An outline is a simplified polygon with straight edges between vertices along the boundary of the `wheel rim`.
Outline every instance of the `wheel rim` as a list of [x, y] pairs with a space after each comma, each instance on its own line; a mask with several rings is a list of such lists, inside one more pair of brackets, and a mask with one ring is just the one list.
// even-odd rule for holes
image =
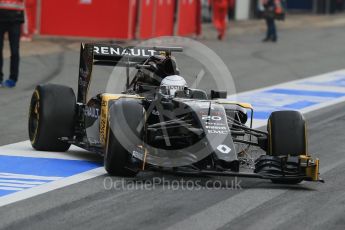
[[37, 90], [33, 94], [30, 105], [29, 118], [29, 137], [32, 144], [35, 144], [39, 126], [39, 110], [40, 106], [39, 102], [39, 94]]

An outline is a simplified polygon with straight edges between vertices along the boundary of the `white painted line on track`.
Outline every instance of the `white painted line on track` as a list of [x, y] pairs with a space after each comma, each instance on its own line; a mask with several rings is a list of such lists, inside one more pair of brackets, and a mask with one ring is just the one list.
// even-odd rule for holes
[[58, 180], [64, 178], [62, 177], [49, 177], [43, 176], [27, 175], [18, 174], [8, 173], [1, 173], [0, 171], [0, 179], [6, 178], [19, 179], [24, 179], [41, 180]]
[[46, 183], [44, 182], [31, 181], [19, 180], [6, 180], [8, 179], [4, 180], [0, 179], [0, 183], [5, 182], [11, 183], [22, 184], [27, 184], [38, 185]]
[[[0, 207], [8, 204], [44, 193], [56, 189], [101, 175], [105, 173], [104, 169], [94, 162], [100, 162], [100, 157], [98, 154], [90, 153], [84, 150], [74, 146], [72, 146], [68, 152], [60, 153], [36, 151], [32, 148], [29, 141], [26, 141], [18, 143], [0, 147], [0, 155], [6, 162], [0, 162]], [[19, 166], [15, 164], [11, 167], [8, 162], [12, 162], [10, 158], [15, 158], [14, 161], [18, 162]], [[94, 166], [92, 167], [85, 162], [92, 162]], [[43, 165], [45, 161], [53, 167]], [[78, 170], [72, 169], [73, 166], [80, 167]], [[43, 166], [45, 166], [41, 172], [39, 168]], [[89, 168], [83, 172], [83, 167]], [[35, 162], [40, 163], [35, 167]], [[34, 164], [32, 165], [24, 165], [26, 164]], [[98, 169], [101, 173], [97, 173]], [[63, 173], [65, 171], [68, 173]]]
[[24, 189], [22, 188], [18, 188], [8, 187], [4, 187], [0, 186], [1, 191], [2, 190], [17, 191], [21, 191]]
[[[229, 95], [230, 100], [247, 102], [254, 105], [254, 116], [260, 112], [270, 112], [276, 110], [298, 110], [304, 114], [334, 105], [338, 104], [345, 101], [345, 69], [336, 71], [315, 76], [296, 80], [288, 82], [244, 92], [234, 95]], [[255, 127], [260, 127], [266, 125], [267, 116], [263, 118], [258, 118], [254, 119], [254, 123]], [[300, 101], [312, 103], [309, 105], [301, 106], [301, 108], [291, 108], [291, 103], [298, 102], [302, 102]], [[273, 92], [279, 90], [284, 90], [289, 92], [282, 93]], [[303, 95], [303, 93], [307, 93], [307, 95]]]
[[[344, 76], [345, 78], [345, 69], [340, 69], [342, 70], [338, 70], [318, 75], [300, 79], [298, 79], [291, 81], [285, 82], [278, 84], [270, 86], [263, 87], [243, 92], [238, 94], [239, 95], [250, 94], [275, 88], [291, 88], [295, 89], [297, 85], [299, 85], [299, 83], [306, 82], [312, 82], [310, 81], [320, 82], [320, 86], [322, 84], [324, 79], [326, 78], [339, 76]], [[337, 91], [339, 90], [342, 92], [344, 92], [334, 85], [332, 86], [327, 86], [328, 89], [333, 89]], [[308, 86], [309, 89], [315, 89], [316, 86]], [[300, 86], [302, 89], [306, 89], [306, 86]], [[325, 89], [326, 88], [322, 87], [324, 91]]]
[[49, 183], [32, 188], [28, 190], [26, 190], [11, 194], [6, 196], [0, 197], [0, 207], [16, 202], [22, 200], [42, 194], [57, 189], [83, 181], [100, 176], [105, 174], [105, 171], [103, 167], [100, 167], [95, 169], [73, 176], [69, 177], [65, 179], [59, 180]]
[[11, 187], [26, 188], [30, 188], [36, 185], [23, 184], [7, 183], [1, 183], [0, 181], [0, 186], [3, 187]]
[[31, 146], [30, 141], [24, 141], [22, 142], [16, 143], [3, 146], [0, 146], [0, 154], [2, 155], [13, 156], [18, 156], [46, 158], [56, 159], [75, 160], [87, 160], [94, 161], [98, 159], [100, 157], [96, 154], [93, 154], [88, 152], [85, 150], [78, 147], [72, 145], [69, 150], [70, 151], [64, 152], [54, 152], [38, 151], [34, 150]]

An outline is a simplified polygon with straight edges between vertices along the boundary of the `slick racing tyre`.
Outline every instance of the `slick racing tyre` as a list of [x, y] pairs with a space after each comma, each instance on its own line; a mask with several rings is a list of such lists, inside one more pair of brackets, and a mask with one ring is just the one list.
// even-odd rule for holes
[[109, 109], [109, 120], [107, 144], [104, 160], [104, 166], [109, 175], [115, 176], [132, 177], [138, 173], [139, 169], [139, 162], [132, 158], [132, 152], [128, 149], [132, 149], [142, 144], [143, 128], [138, 129], [139, 126], [144, 124], [144, 112], [143, 107], [138, 99], [124, 99], [117, 100]]
[[37, 86], [32, 96], [29, 111], [29, 120], [28, 125], [29, 133], [29, 137], [33, 148], [42, 151], [48, 151], [63, 152], [69, 150], [70, 144], [60, 141], [59, 138], [64, 137], [72, 137], [74, 130], [74, 121], [76, 105], [76, 100], [74, 92], [71, 88], [64, 86], [52, 84], [43, 85]]
[[302, 155], [307, 153], [307, 149], [306, 130], [305, 121], [302, 114], [297, 111], [278, 111], [272, 113], [268, 121], [269, 145], [269, 155], [276, 156], [286, 156], [288, 155], [293, 156], [297, 156]]
[[[297, 156], [307, 154], [306, 124], [304, 118], [300, 112], [296, 111], [278, 111], [272, 113], [268, 121], [268, 134], [269, 132], [268, 154], [272, 156]], [[273, 183], [296, 184], [300, 183], [303, 180], [297, 179], [293, 179], [291, 180], [272, 180]]]

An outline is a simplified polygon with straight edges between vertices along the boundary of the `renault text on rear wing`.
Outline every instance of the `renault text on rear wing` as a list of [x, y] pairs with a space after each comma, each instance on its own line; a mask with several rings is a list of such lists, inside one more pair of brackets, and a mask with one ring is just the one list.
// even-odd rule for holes
[[78, 91], [78, 102], [85, 103], [88, 89], [90, 82], [92, 73], [93, 65], [113, 66], [134, 67], [138, 64], [145, 62], [150, 56], [158, 55], [162, 54], [169, 55], [173, 52], [183, 52], [183, 48], [179, 47], [163, 47], [159, 46], [149, 47], [122, 47], [118, 45], [110, 44], [82, 43], [80, 50], [80, 64], [79, 68]]

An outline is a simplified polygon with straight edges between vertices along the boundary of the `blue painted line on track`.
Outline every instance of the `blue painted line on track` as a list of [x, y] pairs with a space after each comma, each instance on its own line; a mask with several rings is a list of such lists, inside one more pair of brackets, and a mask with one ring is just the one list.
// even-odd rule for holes
[[[78, 160], [50, 159], [52, 158], [39, 158], [15, 156], [0, 155], [0, 197], [42, 185], [57, 180], [53, 178], [61, 179], [88, 171], [102, 166], [102, 164], [98, 162], [94, 162]], [[33, 184], [34, 181], [38, 184]]]
[[289, 109], [297, 110], [302, 109], [306, 107], [312, 106], [318, 103], [310, 101], [297, 101], [297, 102], [285, 105], [284, 108]]
[[[38, 179], [34, 179], [20, 178], [20, 179], [23, 183], [28, 182], [26, 183], [35, 182], [40, 182], [45, 183], [51, 181], [51, 180]], [[0, 175], [0, 180], [16, 180], [11, 178], [5, 177], [1, 177]]]
[[0, 197], [3, 196], [8, 195], [12, 193], [19, 192], [17, 191], [3, 190], [0, 189]]
[[86, 161], [57, 159], [43, 158], [21, 157], [0, 155], [0, 172], [3, 172], [19, 174], [24, 174], [42, 176], [52, 176], [65, 177], [81, 173], [101, 166], [98, 163]]
[[278, 94], [294, 95], [303, 96], [326, 97], [331, 98], [335, 98], [344, 97], [345, 95], [345, 93], [332, 92], [322, 91], [301, 90], [284, 89], [279, 88], [277, 88], [279, 89], [274, 89], [266, 91], [265, 92], [265, 93]]
[[[284, 88], [282, 85], [276, 88], [266, 89], [259, 91], [255, 91], [251, 93], [239, 94], [236, 99], [239, 101], [247, 102], [252, 104], [254, 108], [254, 119], [267, 120], [273, 111], [284, 110], [300, 110], [323, 103], [340, 98], [345, 97], [345, 92], [338, 91], [324, 90], [312, 90], [296, 89], [292, 89], [290, 84], [290, 88]], [[336, 85], [340, 82], [345, 82], [345, 78], [343, 79], [337, 79]], [[328, 86], [323, 85], [326, 90]], [[299, 81], [296, 85], [301, 83]], [[320, 83], [322, 86], [321, 82], [317, 82]]]
[[254, 111], [254, 119], [256, 119], [267, 120], [269, 117], [272, 111]]

